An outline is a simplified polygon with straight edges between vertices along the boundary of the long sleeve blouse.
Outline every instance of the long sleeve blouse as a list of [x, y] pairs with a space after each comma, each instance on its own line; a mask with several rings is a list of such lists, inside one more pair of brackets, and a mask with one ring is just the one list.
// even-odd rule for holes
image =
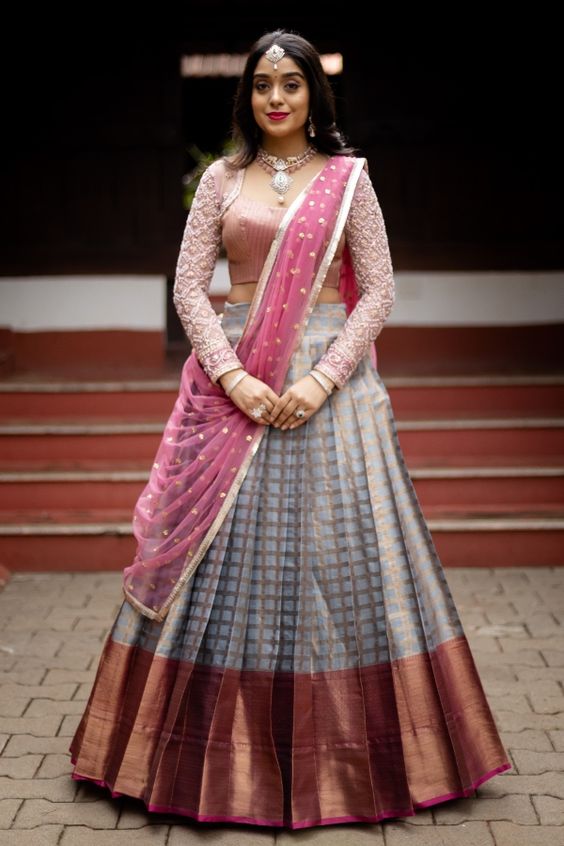
[[[362, 170], [356, 186], [345, 227], [345, 236], [350, 252], [360, 298], [347, 318], [339, 334], [314, 367], [331, 378], [339, 389], [344, 386], [380, 332], [393, 306], [395, 299], [394, 277], [385, 224], [379, 203], [367, 170]], [[223, 331], [221, 320], [212, 307], [208, 293], [222, 240], [222, 220], [223, 198], [218, 196], [214, 162], [202, 175], [186, 223], [177, 264], [173, 296], [175, 307], [198, 360], [213, 383], [227, 371], [243, 366]]]

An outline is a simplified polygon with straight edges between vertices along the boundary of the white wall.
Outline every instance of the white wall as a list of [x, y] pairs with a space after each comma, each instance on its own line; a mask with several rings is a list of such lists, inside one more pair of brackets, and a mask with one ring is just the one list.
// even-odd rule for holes
[[[563, 322], [564, 318], [564, 272], [482, 273], [433, 272], [429, 273], [397, 273], [395, 277], [397, 294], [388, 325], [500, 325]], [[166, 321], [166, 279], [162, 276], [116, 276], [40, 277], [4, 278], [0, 280], [0, 326], [7, 326], [19, 331], [100, 329], [121, 328], [143, 330], [164, 330]], [[219, 260], [210, 289], [211, 294], [226, 295], [229, 289], [227, 263]]]
[[564, 321], [564, 272], [455, 272], [399, 273], [395, 274], [397, 297], [388, 323], [399, 325], [449, 325], [515, 325], [541, 323], [556, 323]]
[[165, 326], [166, 310], [166, 279], [161, 276], [64, 276], [4, 278], [0, 280], [0, 326], [7, 326], [19, 331], [96, 329], [125, 328], [140, 330], [162, 330]]

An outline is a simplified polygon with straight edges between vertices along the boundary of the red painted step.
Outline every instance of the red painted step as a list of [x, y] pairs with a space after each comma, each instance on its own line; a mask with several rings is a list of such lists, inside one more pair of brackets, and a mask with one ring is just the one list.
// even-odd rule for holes
[[[558, 376], [509, 378], [387, 379], [401, 446], [440, 556], [445, 566], [563, 565], [564, 543], [564, 378]], [[119, 570], [132, 561], [136, 546], [132, 530], [132, 509], [146, 481], [177, 393], [178, 377], [169, 375], [152, 383], [124, 379], [111, 381], [60, 380], [31, 383], [13, 377], [0, 382], [0, 565], [11, 569], [64, 570]]]
[[[0, 420], [40, 420], [48, 421], [80, 419], [85, 422], [102, 419], [140, 420], [168, 420], [178, 395], [180, 377], [180, 376], [151, 380], [53, 380], [49, 381], [14, 379], [0, 381]], [[564, 378], [558, 376], [532, 377], [507, 375], [500, 377], [449, 377], [416, 379], [393, 377], [384, 380], [396, 415], [403, 419], [457, 417], [516, 415], [527, 417], [553, 415], [564, 415]]]
[[[50, 570], [63, 571], [118, 570], [132, 562], [135, 551], [131, 514], [104, 511], [67, 513], [57, 512], [26, 514], [24, 523], [19, 514], [4, 514], [0, 530], [1, 548], [0, 563], [12, 570]], [[454, 515], [443, 510], [429, 511], [427, 519], [440, 558], [445, 567], [476, 566], [564, 566], [564, 509], [546, 510], [541, 516], [534, 511], [529, 514], [493, 512]]]
[[[452, 510], [471, 506], [517, 508], [527, 508], [533, 503], [559, 506], [564, 500], [564, 463], [560, 466], [509, 467], [495, 466], [446, 467], [410, 466], [410, 473], [422, 507], [449, 506]], [[0, 512], [17, 508], [22, 511], [39, 509], [47, 502], [52, 509], [91, 509], [102, 508], [133, 509], [138, 497], [149, 478], [149, 465], [141, 464], [135, 469], [123, 469], [119, 466], [93, 470], [72, 468], [66, 469], [12, 468], [8, 471], [0, 472]]]
[[[447, 421], [433, 420], [405, 421], [397, 418], [397, 427], [401, 446], [407, 462], [452, 462], [455, 457], [461, 455], [478, 462], [496, 457], [512, 459], [525, 455], [529, 463], [548, 458], [561, 463], [564, 459], [564, 419], [451, 420]], [[0, 460], [5, 468], [23, 461], [75, 461], [88, 459], [109, 462], [123, 459], [148, 462], [153, 459], [167, 422], [130, 422], [105, 420], [92, 423], [24, 423], [8, 421], [0, 424]]]

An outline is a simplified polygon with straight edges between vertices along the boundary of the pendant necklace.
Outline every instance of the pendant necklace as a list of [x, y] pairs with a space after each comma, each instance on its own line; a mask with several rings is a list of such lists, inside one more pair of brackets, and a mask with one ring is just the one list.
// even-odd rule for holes
[[297, 170], [302, 167], [316, 155], [316, 148], [309, 145], [305, 152], [295, 156], [290, 156], [286, 158], [282, 158], [269, 154], [261, 147], [259, 147], [256, 158], [257, 163], [261, 167], [268, 173], [272, 174], [270, 185], [275, 192], [279, 203], [283, 204], [285, 200], [285, 196], [294, 181], [289, 174]]

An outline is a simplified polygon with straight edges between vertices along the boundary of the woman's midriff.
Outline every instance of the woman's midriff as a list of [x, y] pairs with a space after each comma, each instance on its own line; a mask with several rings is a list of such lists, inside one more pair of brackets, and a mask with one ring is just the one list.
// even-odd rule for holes
[[[231, 303], [244, 302], [250, 302], [254, 295], [256, 289], [257, 281], [250, 283], [242, 283], [232, 286], [228, 295], [226, 301]], [[338, 288], [333, 287], [321, 286], [316, 302], [343, 302], [340, 296]]]

